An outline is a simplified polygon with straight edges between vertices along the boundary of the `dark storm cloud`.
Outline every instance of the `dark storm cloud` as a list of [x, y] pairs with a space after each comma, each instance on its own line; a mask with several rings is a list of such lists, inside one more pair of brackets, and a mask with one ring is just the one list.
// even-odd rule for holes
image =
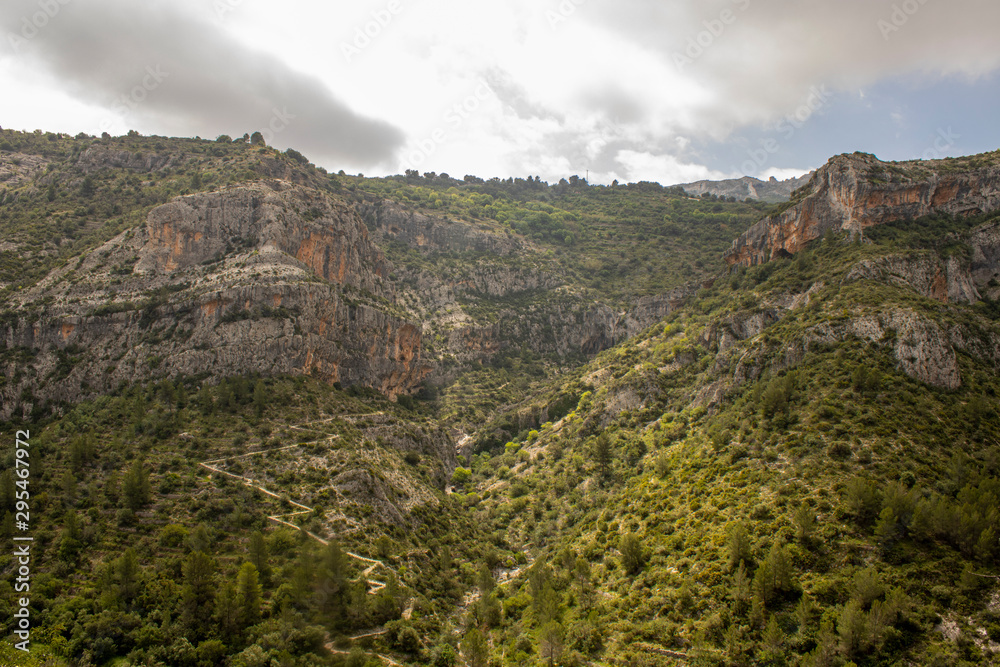
[[126, 124], [168, 129], [179, 134], [211, 136], [223, 133], [240, 135], [260, 129], [276, 147], [293, 146], [316, 160], [344, 161], [356, 165], [374, 165], [390, 160], [405, 138], [400, 130], [386, 123], [359, 115], [336, 98], [319, 79], [295, 71], [275, 57], [246, 48], [209, 23], [197, 21], [162, 2], [121, 2], [110, 0], [6, 0], [0, 8], [0, 22], [6, 47], [30, 66], [41, 65], [42, 70], [78, 100], [109, 108], [109, 121], [122, 118]]

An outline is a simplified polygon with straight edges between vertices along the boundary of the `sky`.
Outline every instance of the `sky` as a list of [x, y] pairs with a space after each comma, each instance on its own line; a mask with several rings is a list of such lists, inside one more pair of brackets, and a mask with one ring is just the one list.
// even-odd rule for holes
[[820, 167], [834, 154], [864, 150], [886, 160], [932, 159], [1000, 149], [1000, 126], [995, 121], [1000, 92], [999, 4], [994, 0], [711, 0], [707, 1], [595, 0], [191, 0], [5, 0], [0, 7], [0, 126], [9, 129], [121, 135], [132, 129], [147, 135], [218, 137], [262, 131], [270, 146], [296, 149], [327, 170], [380, 175], [417, 171], [504, 178], [536, 175], [551, 183], [576, 174], [595, 183], [657, 181], [663, 185], [743, 176], [789, 178]]

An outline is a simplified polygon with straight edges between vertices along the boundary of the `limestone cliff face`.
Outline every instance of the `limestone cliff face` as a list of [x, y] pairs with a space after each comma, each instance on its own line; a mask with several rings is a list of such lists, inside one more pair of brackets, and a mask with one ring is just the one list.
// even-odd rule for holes
[[171, 272], [196, 266], [222, 257], [239, 248], [253, 248], [264, 252], [276, 250], [296, 258], [322, 279], [374, 292], [381, 292], [389, 266], [381, 252], [370, 242], [365, 226], [351, 209], [313, 189], [297, 187], [283, 181], [273, 181], [180, 198], [153, 210], [148, 218], [146, 228], [149, 240], [140, 252], [140, 260], [136, 267], [137, 272], [162, 271]]
[[916, 218], [934, 213], [965, 215], [991, 212], [1000, 208], [1000, 167], [991, 159], [976, 163], [984, 166], [953, 170], [946, 161], [885, 163], [867, 154], [838, 155], [814, 174], [808, 185], [809, 194], [778, 215], [761, 220], [736, 240], [725, 256], [728, 265], [758, 265], [784, 253], [794, 254], [810, 241], [820, 237], [828, 231], [852, 230], [856, 231], [895, 220]]
[[925, 254], [910, 254], [908, 255], [894, 255], [861, 262], [853, 268], [846, 278], [847, 282], [866, 279], [909, 288], [925, 296], [944, 303], [977, 303], [981, 298], [967, 266], [960, 260], [954, 257], [944, 260]]
[[443, 251], [466, 252], [470, 251], [505, 256], [524, 249], [526, 245], [524, 241], [508, 234], [480, 228], [464, 222], [444, 220], [427, 216], [418, 212], [407, 210], [396, 202], [384, 200], [375, 202], [364, 202], [358, 206], [358, 210], [377, 238], [401, 242], [415, 249], [426, 252]]
[[[365, 201], [357, 206], [376, 243], [401, 243], [431, 260], [457, 253], [466, 255], [467, 260], [456, 265], [450, 261], [429, 271], [395, 267], [400, 282], [406, 286], [404, 298], [414, 311], [424, 314], [425, 334], [438, 327], [445, 343], [440, 351], [463, 363], [485, 360], [509, 347], [525, 345], [536, 353], [564, 356], [594, 354], [626, 340], [665, 317], [698, 290], [692, 285], [616, 307], [565, 293], [566, 277], [528, 241], [498, 226], [433, 217], [406, 209], [393, 201]], [[462, 304], [482, 303], [491, 305], [511, 299], [521, 299], [524, 306], [503, 308], [489, 323], [477, 321]]]
[[[33, 351], [32, 371], [0, 387], [0, 418], [8, 418], [15, 409], [30, 410], [35, 401], [71, 401], [103, 393], [120, 385], [155, 378], [207, 374], [216, 378], [246, 373], [310, 375], [345, 385], [362, 384], [392, 396], [415, 389], [432, 368], [423, 358], [421, 326], [400, 316], [387, 299], [392, 293], [380, 276], [390, 268], [382, 253], [369, 242], [364, 225], [350, 206], [316, 191], [280, 181], [236, 187], [220, 192], [181, 198], [151, 211], [145, 226], [122, 234], [75, 264], [56, 271], [19, 297], [23, 305], [49, 303], [43, 311], [22, 309], [17, 319], [0, 325], [0, 339], [9, 347]], [[17, 368], [3, 369], [13, 377]]]

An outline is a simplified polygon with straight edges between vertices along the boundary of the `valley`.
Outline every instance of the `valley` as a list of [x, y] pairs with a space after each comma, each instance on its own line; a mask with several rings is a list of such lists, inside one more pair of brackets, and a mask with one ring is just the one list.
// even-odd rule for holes
[[[0, 143], [0, 414], [6, 435], [32, 430], [33, 619], [31, 665], [437, 665], [989, 665], [1000, 655], [1000, 411], [1000, 200], [996, 186], [1000, 154], [892, 164], [862, 153], [835, 156], [780, 203], [644, 182], [597, 187], [576, 176], [558, 183], [412, 172], [383, 178], [327, 173], [302, 154], [239, 141], [1, 132]], [[0, 472], [0, 510], [5, 540], [15, 535], [15, 461], [11, 445]], [[0, 605], [12, 619], [14, 593], [5, 575]], [[0, 567], [9, 576], [15, 559], [3, 554]]]

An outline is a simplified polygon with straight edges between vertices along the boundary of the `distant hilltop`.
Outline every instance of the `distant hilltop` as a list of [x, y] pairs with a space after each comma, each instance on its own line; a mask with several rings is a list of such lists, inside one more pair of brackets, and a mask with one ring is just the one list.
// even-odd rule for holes
[[733, 197], [741, 201], [747, 199], [759, 200], [770, 203], [778, 203], [788, 201], [795, 190], [809, 182], [813, 171], [800, 177], [780, 181], [772, 177], [767, 181], [747, 176], [742, 178], [717, 181], [704, 180], [679, 186], [691, 195], [699, 197], [706, 193], [722, 197]]

